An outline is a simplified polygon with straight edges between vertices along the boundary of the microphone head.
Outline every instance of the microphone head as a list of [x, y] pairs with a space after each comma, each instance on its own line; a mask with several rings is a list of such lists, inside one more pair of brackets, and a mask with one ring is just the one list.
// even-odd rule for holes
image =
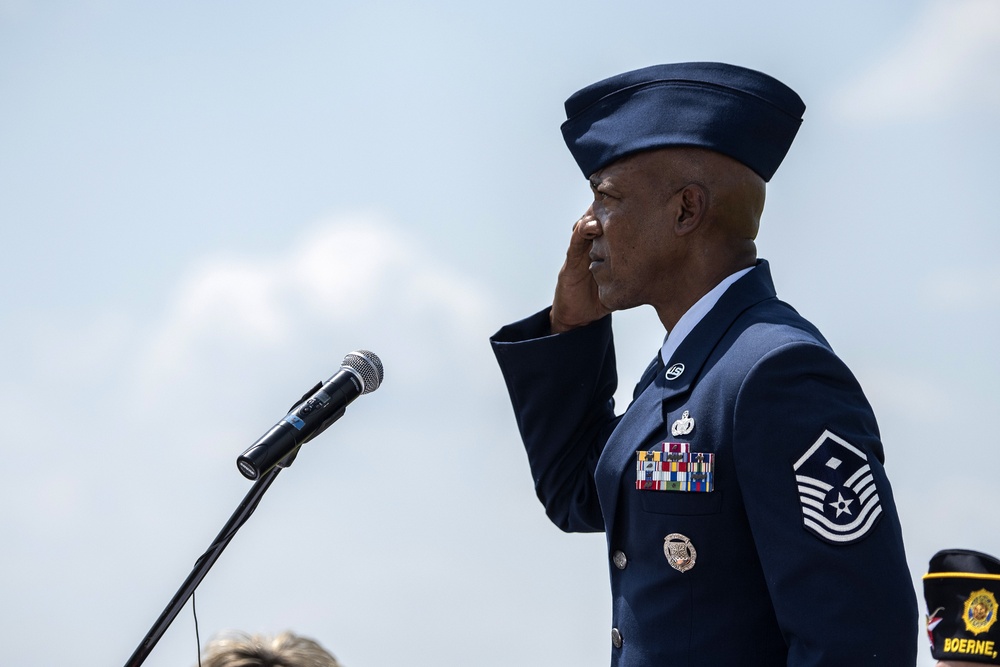
[[379, 387], [383, 379], [383, 366], [378, 356], [371, 351], [363, 350], [357, 350], [347, 354], [341, 366], [352, 371], [360, 380], [363, 386], [362, 394], [371, 393]]

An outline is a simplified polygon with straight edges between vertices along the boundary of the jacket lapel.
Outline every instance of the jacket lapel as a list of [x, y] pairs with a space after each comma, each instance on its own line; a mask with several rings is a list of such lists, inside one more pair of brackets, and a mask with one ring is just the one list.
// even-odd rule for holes
[[660, 356], [647, 369], [636, 389], [635, 398], [609, 439], [597, 465], [595, 476], [608, 538], [612, 533], [619, 493], [623, 487], [623, 476], [628, 475], [628, 468], [635, 460], [635, 452], [652, 433], [664, 431], [665, 418], [664, 406], [671, 398], [689, 393], [706, 362], [734, 321], [750, 307], [776, 296], [767, 261], [759, 260], [755, 268], [732, 285], [685, 339], [665, 365], [656, 363]]

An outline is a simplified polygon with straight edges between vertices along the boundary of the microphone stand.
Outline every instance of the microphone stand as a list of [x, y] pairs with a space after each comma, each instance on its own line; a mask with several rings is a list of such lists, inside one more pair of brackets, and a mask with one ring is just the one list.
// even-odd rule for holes
[[287, 467], [297, 452], [297, 448], [283, 461], [269, 470], [257, 480], [209, 548], [197, 561], [192, 571], [127, 662], [124, 667], [136, 667], [140, 666], [186, 603], [209, 570], [238, 531], [254, 511], [261, 498], [283, 467]]

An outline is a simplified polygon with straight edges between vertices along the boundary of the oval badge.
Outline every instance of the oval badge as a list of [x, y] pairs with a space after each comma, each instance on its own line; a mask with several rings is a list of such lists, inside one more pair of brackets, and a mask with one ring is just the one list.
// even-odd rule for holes
[[667, 560], [671, 567], [680, 572], [685, 572], [693, 568], [696, 562], [697, 553], [689, 538], [682, 534], [676, 533], [668, 534], [664, 539], [664, 553]]
[[666, 370], [665, 375], [665, 379], [669, 381], [674, 380], [681, 376], [685, 369], [684, 363], [676, 363]]

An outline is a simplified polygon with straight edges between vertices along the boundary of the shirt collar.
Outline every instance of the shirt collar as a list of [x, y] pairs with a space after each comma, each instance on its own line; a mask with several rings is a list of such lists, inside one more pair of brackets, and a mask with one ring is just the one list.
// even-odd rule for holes
[[674, 353], [686, 337], [715, 305], [727, 289], [740, 278], [750, 272], [755, 267], [749, 267], [734, 273], [727, 277], [702, 297], [682, 315], [673, 329], [667, 333], [660, 351], [661, 360], [666, 365]]

